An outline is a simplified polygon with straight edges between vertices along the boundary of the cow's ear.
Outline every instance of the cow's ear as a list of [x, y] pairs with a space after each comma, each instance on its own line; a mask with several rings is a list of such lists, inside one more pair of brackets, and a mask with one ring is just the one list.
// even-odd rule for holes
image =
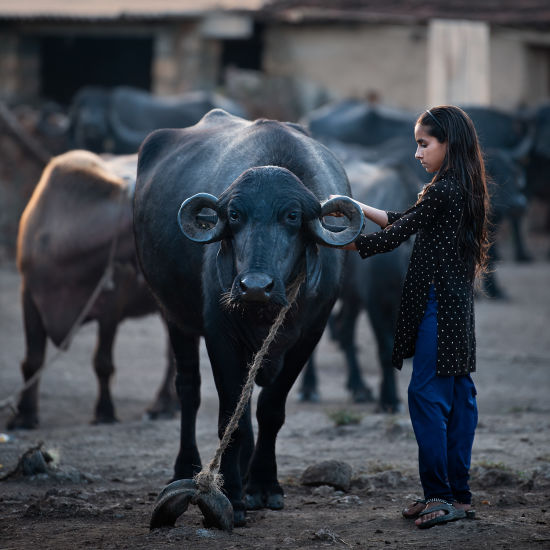
[[224, 292], [231, 289], [236, 274], [234, 271], [234, 253], [231, 239], [225, 239], [220, 242], [220, 246], [216, 258], [216, 265], [219, 284]]
[[318, 244], [310, 243], [306, 248], [306, 271], [307, 277], [306, 281], [307, 295], [314, 298], [318, 293], [321, 276], [321, 261]]

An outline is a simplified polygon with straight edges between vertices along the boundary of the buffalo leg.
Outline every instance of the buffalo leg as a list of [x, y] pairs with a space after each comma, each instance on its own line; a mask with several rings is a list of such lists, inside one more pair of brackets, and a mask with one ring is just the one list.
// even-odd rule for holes
[[[250, 358], [233, 342], [224, 339], [219, 334], [214, 342], [207, 340], [207, 345], [219, 400], [218, 435], [222, 438], [226, 427], [235, 410], [239, 401], [247, 372], [244, 367], [248, 364]], [[250, 410], [250, 402], [245, 408], [231, 439], [221, 458], [220, 469], [224, 481], [223, 488], [233, 507], [235, 526], [245, 526], [245, 504], [243, 500], [243, 482], [246, 472], [243, 468], [247, 467], [253, 447], [253, 431]]]
[[380, 388], [379, 407], [381, 411], [393, 413], [399, 412], [401, 406], [398, 394], [394, 368], [391, 361], [393, 348], [395, 319], [393, 315], [386, 313], [379, 315], [374, 315], [370, 312], [376, 311], [380, 308], [370, 307], [367, 310], [377, 343], [379, 360], [381, 368], [382, 376]]
[[511, 229], [515, 252], [515, 258], [516, 262], [523, 263], [531, 262], [533, 259], [527, 250], [525, 245], [525, 241], [522, 229], [522, 217], [518, 216], [515, 216], [510, 219], [510, 227]]
[[200, 388], [201, 382], [199, 366], [199, 347], [200, 337], [196, 335], [188, 335], [173, 325], [169, 325], [169, 333], [176, 364], [176, 372], [175, 385], [181, 408], [180, 433], [180, 446], [174, 469], [174, 480], [183, 479], [190, 479], [201, 470], [201, 462], [196, 440], [196, 422], [197, 414], [200, 404]]
[[98, 335], [97, 346], [94, 354], [93, 363], [98, 383], [99, 393], [95, 408], [94, 424], [107, 423], [112, 423], [117, 421], [110, 389], [110, 383], [115, 370], [113, 360], [113, 347], [117, 329], [117, 324], [110, 320], [98, 319]]
[[498, 299], [505, 299], [506, 295], [498, 282], [496, 275], [496, 266], [499, 255], [495, 239], [495, 235], [492, 231], [489, 238], [491, 243], [488, 250], [488, 260], [487, 271], [483, 277], [483, 289], [485, 293], [489, 298]]
[[285, 409], [287, 397], [303, 366], [308, 359], [321, 336], [322, 330], [308, 342], [302, 342], [287, 353], [283, 369], [271, 385], [263, 387], [259, 395], [257, 405], [258, 435], [256, 444], [249, 468], [245, 499], [248, 509], [268, 508], [273, 509], [282, 509], [284, 505], [284, 492], [278, 481], [275, 446], [278, 433], [285, 421]]
[[147, 409], [146, 413], [149, 419], [153, 420], [161, 418], [171, 418], [176, 414], [180, 407], [175, 386], [176, 365], [169, 339], [168, 337], [166, 357], [167, 363], [164, 378], [160, 386], [153, 404]]
[[318, 389], [318, 385], [315, 362], [313, 353], [308, 360], [301, 376], [301, 384], [299, 394], [299, 400], [303, 402], [312, 402], [317, 403], [320, 399]]
[[[29, 292], [24, 289], [22, 293], [23, 316], [26, 345], [26, 354], [21, 366], [23, 376], [25, 383], [41, 368], [44, 362], [47, 338], [43, 323], [37, 308]], [[17, 407], [17, 411], [7, 424], [7, 429], [32, 429], [37, 427], [39, 423], [38, 416], [38, 391], [39, 385], [38, 380], [21, 393]]]
[[371, 390], [367, 385], [362, 377], [361, 370], [357, 356], [357, 348], [355, 344], [355, 329], [360, 309], [356, 302], [352, 304], [351, 302], [343, 301], [342, 307], [336, 316], [332, 316], [329, 325], [333, 339], [337, 340], [341, 349], [345, 353], [347, 368], [347, 382], [346, 387], [350, 392], [355, 403], [373, 402], [374, 398]]

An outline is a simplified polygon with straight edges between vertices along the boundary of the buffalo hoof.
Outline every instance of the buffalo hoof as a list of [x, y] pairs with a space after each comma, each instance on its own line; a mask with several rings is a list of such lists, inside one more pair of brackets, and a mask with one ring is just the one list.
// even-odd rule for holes
[[284, 508], [284, 495], [278, 492], [274, 493], [269, 493], [259, 491], [251, 493], [247, 493], [245, 497], [245, 505], [248, 510], [256, 510], [266, 508], [274, 510], [280, 510]]
[[516, 254], [515, 259], [516, 263], [532, 263], [535, 259], [530, 255], [526, 253], [519, 253], [521, 254]]
[[94, 417], [91, 422], [92, 425], [107, 424], [111, 424], [118, 423], [119, 421], [115, 416], [107, 415], [100, 415]]
[[498, 300], [507, 301], [509, 298], [507, 294], [504, 291], [497, 287], [493, 287], [495, 288], [487, 288], [486, 287], [485, 292], [488, 298], [495, 300]]
[[158, 398], [145, 412], [145, 417], [149, 420], [168, 419], [172, 419], [177, 413], [180, 409], [180, 405], [179, 401], [175, 401], [167, 398]]
[[303, 402], [320, 403], [320, 395], [316, 390], [312, 389], [302, 389], [298, 395], [298, 401]]
[[36, 429], [39, 424], [38, 415], [31, 413], [23, 414], [18, 412], [9, 419], [6, 425], [6, 430], [14, 430], [23, 429], [27, 430]]
[[244, 527], [246, 524], [246, 511], [244, 510], [234, 510], [233, 517], [233, 522], [235, 527]]
[[268, 496], [267, 501], [267, 508], [271, 509], [272, 510], [282, 510], [284, 507], [284, 495], [282, 494], [272, 494]]
[[377, 412], [391, 414], [399, 414], [404, 412], [404, 408], [402, 402], [392, 402], [386, 403], [382, 402], [378, 403]]
[[150, 529], [154, 529], [168, 526], [173, 527], [178, 517], [186, 511], [190, 503], [198, 505], [204, 517], [205, 525], [228, 531], [232, 530], [234, 525], [233, 508], [225, 495], [217, 489], [213, 489], [207, 493], [199, 492], [194, 480], [186, 479], [172, 482], [161, 491], [154, 506], [150, 523]]
[[367, 403], [374, 402], [374, 397], [372, 392], [370, 388], [366, 387], [360, 387], [352, 390], [352, 399], [354, 403]]

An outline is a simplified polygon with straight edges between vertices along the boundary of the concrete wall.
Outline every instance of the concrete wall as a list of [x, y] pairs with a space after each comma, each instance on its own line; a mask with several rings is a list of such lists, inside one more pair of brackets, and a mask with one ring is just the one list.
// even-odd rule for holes
[[[498, 27], [487, 28], [481, 24], [463, 23], [454, 25], [454, 38], [440, 26], [437, 40], [432, 40], [432, 55], [429, 49], [429, 28], [422, 25], [397, 25], [375, 24], [353, 25], [273, 25], [265, 31], [264, 69], [269, 76], [298, 77], [324, 87], [332, 96], [364, 98], [371, 91], [377, 92], [385, 104], [416, 110], [434, 102], [483, 103], [510, 110], [521, 104], [535, 105], [550, 98], [550, 32], [537, 32]], [[430, 92], [435, 82], [439, 84], [438, 94]], [[432, 68], [431, 78], [429, 72], [429, 64]]]
[[152, 73], [153, 93], [160, 95], [172, 95], [198, 89], [215, 89], [220, 55], [220, 45], [218, 40], [204, 39], [201, 35], [199, 25], [190, 23], [174, 26], [167, 26], [160, 29], [155, 33], [155, 38]]
[[462, 104], [489, 105], [491, 100], [490, 93], [490, 44], [489, 27], [486, 23], [460, 20], [436, 20], [429, 22], [427, 47], [428, 53], [428, 80], [427, 101], [428, 105], [455, 104]]
[[354, 25], [342, 26], [330, 25], [292, 26], [274, 25], [266, 30], [264, 49], [264, 69], [269, 76], [297, 76], [321, 85], [337, 96], [363, 98], [370, 92], [378, 93], [382, 103], [400, 107], [414, 109], [424, 106], [426, 99], [426, 73], [427, 69], [426, 28], [422, 26], [374, 25]]
[[550, 33], [537, 33], [498, 28], [494, 28], [491, 32], [491, 103], [504, 108], [514, 108], [521, 104], [533, 105], [549, 99], [550, 89]]
[[[298, 25], [274, 24], [266, 27], [263, 65], [267, 76], [296, 79], [305, 89], [326, 90], [330, 97], [364, 97], [374, 91], [385, 104], [417, 110], [430, 103], [428, 27], [424, 25], [353, 24]], [[157, 25], [126, 25], [115, 28], [96, 25], [92, 29], [85, 27], [88, 33], [154, 35], [154, 54], [152, 70], [153, 92], [160, 95], [171, 95], [195, 89], [216, 89], [221, 53], [221, 40], [205, 36], [199, 20], [183, 23], [161, 23]], [[489, 31], [488, 68], [489, 104], [505, 108], [513, 108], [520, 104], [535, 104], [549, 97], [550, 81], [550, 32], [532, 32], [493, 27]], [[0, 100], [23, 102], [36, 99], [40, 88], [40, 62], [38, 32], [73, 33], [78, 29], [68, 24], [58, 27], [43, 24], [36, 27], [36, 36], [27, 28], [25, 33], [6, 27], [0, 31]], [[458, 61], [461, 54], [458, 47], [456, 54]], [[453, 95], [448, 101], [459, 101]]]

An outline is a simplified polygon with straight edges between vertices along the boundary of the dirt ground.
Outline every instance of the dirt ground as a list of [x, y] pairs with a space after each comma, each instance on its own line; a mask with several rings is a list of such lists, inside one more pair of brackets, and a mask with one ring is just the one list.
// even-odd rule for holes
[[[120, 423], [113, 425], [89, 425], [97, 389], [90, 361], [95, 341], [95, 324], [83, 327], [70, 348], [48, 367], [41, 384], [40, 400], [41, 427], [34, 431], [9, 433], [10, 440], [0, 443], [0, 476], [14, 469], [21, 454], [41, 441], [55, 459], [52, 475], [10, 478], [0, 483], [0, 549], [172, 549], [227, 549], [370, 548], [375, 549], [550, 548], [550, 337], [550, 263], [546, 257], [550, 242], [538, 234], [528, 241], [536, 259], [532, 264], [514, 264], [506, 254], [496, 273], [510, 300], [497, 302], [479, 298], [476, 303], [478, 347], [478, 371], [474, 377], [477, 386], [480, 420], [473, 451], [472, 482], [477, 520], [465, 520], [423, 531], [399, 515], [408, 495], [421, 495], [417, 474], [416, 444], [407, 414], [388, 415], [376, 413], [374, 404], [353, 405], [344, 387], [343, 356], [325, 335], [318, 354], [321, 400], [318, 404], [299, 403], [295, 387], [289, 398], [286, 422], [280, 433], [277, 449], [279, 476], [285, 491], [285, 509], [249, 513], [247, 526], [229, 533], [203, 527], [199, 510], [193, 506], [181, 516], [175, 529], [148, 530], [153, 501], [169, 479], [178, 446], [179, 420], [146, 421], [143, 416], [161, 380], [164, 367], [164, 336], [161, 322], [153, 316], [122, 324], [116, 347], [117, 372], [112, 387]], [[0, 401], [20, 387], [19, 364], [23, 356], [23, 337], [18, 292], [19, 278], [13, 264], [0, 265]], [[212, 458], [216, 448], [217, 400], [206, 356], [203, 348], [203, 397], [198, 424], [198, 440], [203, 462]], [[311, 488], [300, 484], [301, 473], [310, 465], [329, 459], [345, 461], [353, 468], [351, 489], [345, 494], [329, 487]], [[368, 382], [377, 390], [379, 375], [371, 330], [364, 317], [359, 328], [361, 357]], [[336, 411], [361, 414], [360, 423], [336, 426], [330, 415]], [[407, 362], [397, 379], [404, 404], [411, 364]], [[4, 433], [9, 410], [0, 410], [0, 432]]]

